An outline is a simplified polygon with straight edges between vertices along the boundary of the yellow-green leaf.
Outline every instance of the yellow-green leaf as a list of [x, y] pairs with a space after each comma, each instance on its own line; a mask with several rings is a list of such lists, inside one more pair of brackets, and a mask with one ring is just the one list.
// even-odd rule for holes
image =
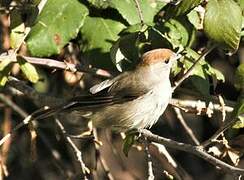
[[233, 128], [238, 128], [236, 129], [243, 128], [244, 128], [244, 100], [241, 96], [238, 102], [235, 106], [233, 113], [234, 117], [238, 119], [236, 123], [234, 124]]
[[19, 63], [20, 67], [20, 68], [27, 78], [27, 79], [33, 83], [35, 83], [39, 80], [39, 76], [36, 69], [33, 65], [29, 63], [24, 59], [21, 57], [17, 57], [17, 62]]
[[7, 67], [6, 65], [4, 69], [0, 71], [0, 87], [3, 87], [6, 83], [8, 80], [8, 75], [11, 69], [11, 64], [8, 64]]
[[0, 67], [0, 72], [4, 70], [7, 66], [13, 62], [14, 62], [11, 56], [7, 56], [9, 57], [3, 57], [5, 58], [0, 57], [0, 62], [1, 60]]

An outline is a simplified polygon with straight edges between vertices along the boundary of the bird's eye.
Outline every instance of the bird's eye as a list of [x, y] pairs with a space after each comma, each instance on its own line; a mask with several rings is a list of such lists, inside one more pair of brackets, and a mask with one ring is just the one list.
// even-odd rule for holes
[[164, 61], [166, 65], [167, 64], [168, 64], [170, 59], [169, 58]]

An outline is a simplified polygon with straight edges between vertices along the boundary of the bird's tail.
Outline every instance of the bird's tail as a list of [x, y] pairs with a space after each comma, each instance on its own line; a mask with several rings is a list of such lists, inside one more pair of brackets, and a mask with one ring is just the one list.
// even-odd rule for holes
[[28, 124], [32, 121], [35, 120], [39, 120], [44, 119], [46, 118], [54, 115], [58, 112], [59, 112], [60, 107], [56, 107], [52, 108], [46, 106], [44, 107], [40, 109], [39, 109], [28, 116], [20, 123], [13, 129], [0, 140], [0, 146], [8, 139], [18, 130], [24, 126]]

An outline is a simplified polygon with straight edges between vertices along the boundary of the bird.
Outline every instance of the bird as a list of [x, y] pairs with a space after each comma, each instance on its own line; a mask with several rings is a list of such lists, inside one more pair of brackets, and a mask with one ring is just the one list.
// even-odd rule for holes
[[47, 109], [40, 117], [44, 118], [59, 112], [68, 112], [73, 111], [77, 115], [91, 120], [94, 127], [103, 128], [110, 128], [113, 130], [121, 132], [136, 129], [150, 128], [154, 125], [165, 110], [172, 96], [172, 89], [170, 79], [170, 70], [175, 60], [180, 57], [170, 49], [162, 48], [151, 50], [143, 54], [139, 63], [133, 70], [126, 71], [111, 79], [108, 79], [90, 88], [90, 95], [76, 97], [69, 100], [65, 103], [55, 108]]
[[33, 113], [20, 123], [9, 133], [0, 140], [0, 146], [15, 132], [19, 129], [33, 120], [41, 120], [62, 112], [68, 113], [73, 111], [75, 115], [88, 119], [92, 122], [93, 127], [102, 128], [110, 128], [115, 131], [120, 132], [126, 132], [132, 130], [138, 130], [146, 128], [150, 128], [158, 121], [159, 117], [163, 114], [171, 99], [173, 90], [172, 89], [170, 79], [170, 71], [175, 61], [181, 57], [181, 55], [173, 52], [171, 49], [163, 48], [157, 48], [159, 49], [154, 49], [147, 52], [142, 55], [141, 60], [133, 70], [123, 72], [114, 78], [105, 80], [98, 84], [97, 84], [90, 88], [90, 94], [82, 96], [75, 97], [68, 100], [62, 104], [55, 107], [41, 108]]

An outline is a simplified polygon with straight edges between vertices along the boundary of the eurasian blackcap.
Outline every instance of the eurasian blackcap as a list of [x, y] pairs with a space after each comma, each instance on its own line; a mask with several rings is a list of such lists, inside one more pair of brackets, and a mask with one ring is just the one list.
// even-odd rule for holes
[[[81, 96], [70, 100], [65, 104], [57, 108], [47, 110], [47, 116], [60, 112], [67, 111], [76, 111], [78, 115], [90, 119], [95, 127], [110, 127], [115, 130], [120, 131], [126, 131], [132, 129], [139, 129], [149, 127], [156, 123], [165, 110], [168, 104], [172, 94], [172, 90], [169, 77], [172, 64], [178, 57], [174, 52], [169, 49], [154, 49], [143, 54], [141, 61], [134, 70], [125, 72], [112, 79], [106, 80], [90, 88], [91, 95], [87, 96]], [[41, 117], [46, 117], [44, 112]]]
[[142, 57], [141, 61], [134, 70], [125, 72], [112, 79], [106, 80], [90, 88], [90, 95], [76, 97], [59, 106], [51, 108], [44, 108], [44, 110], [38, 110], [23, 120], [23, 122], [17, 125], [14, 130], [3, 137], [0, 141], [0, 146], [15, 132], [20, 128], [29, 123], [29, 121], [42, 119], [64, 111], [73, 111], [77, 114], [92, 121], [94, 127], [108, 128], [109, 127], [115, 130], [123, 132], [133, 129], [140, 129], [150, 127], [155, 124], [166, 108], [172, 96], [172, 90], [169, 77], [171, 68], [174, 61], [180, 57], [169, 49], [157, 49], [146, 52]]

